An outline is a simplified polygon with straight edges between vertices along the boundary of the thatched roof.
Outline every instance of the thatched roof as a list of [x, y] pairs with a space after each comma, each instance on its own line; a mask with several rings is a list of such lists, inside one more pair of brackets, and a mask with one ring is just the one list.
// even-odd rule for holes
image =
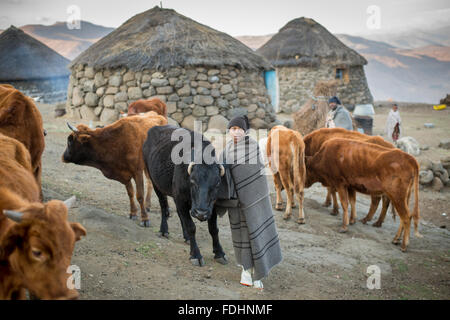
[[68, 76], [70, 72], [67, 65], [71, 62], [41, 42], [30, 36], [18, 28], [12, 26], [0, 34], [0, 81], [44, 79], [57, 77]]
[[112, 32], [94, 44], [81, 54], [72, 62], [71, 67], [80, 64], [86, 64], [96, 69], [121, 67], [125, 66], [134, 71], [140, 71], [144, 69], [154, 69], [165, 70], [177, 66], [207, 66], [212, 67], [233, 66], [243, 69], [268, 69], [272, 68], [269, 62], [262, 57], [254, 53], [251, 49], [232, 37], [228, 35], [196, 22], [170, 9], [163, 9], [155, 6], [154, 8], [134, 16]]
[[303, 17], [292, 20], [288, 23], [256, 52], [265, 57], [275, 66], [308, 66], [315, 67], [325, 60], [328, 63], [335, 65], [355, 66], [368, 64], [366, 59], [356, 52], [348, 47], [339, 40], [324, 27], [312, 19]]

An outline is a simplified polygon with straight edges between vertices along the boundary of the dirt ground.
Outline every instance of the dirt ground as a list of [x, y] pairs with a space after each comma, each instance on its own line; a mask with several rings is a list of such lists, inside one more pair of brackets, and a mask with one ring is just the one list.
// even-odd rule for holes
[[[338, 232], [342, 216], [330, 216], [330, 209], [322, 206], [326, 190], [317, 183], [305, 192], [306, 225], [297, 225], [293, 219], [286, 221], [282, 220], [282, 212], [274, 211], [284, 259], [264, 281], [264, 291], [239, 285], [240, 270], [235, 261], [228, 217], [219, 218], [220, 240], [229, 260], [229, 265], [220, 265], [213, 260], [212, 243], [206, 223], [196, 222], [198, 243], [206, 264], [203, 268], [192, 266], [189, 261], [189, 246], [184, 243], [173, 200], [169, 200], [173, 215], [169, 220], [170, 239], [158, 237], [160, 210], [156, 195], [152, 196], [151, 228], [144, 229], [128, 218], [129, 203], [124, 186], [119, 183], [105, 178], [98, 169], [62, 163], [61, 159], [69, 132], [63, 118], [53, 118], [53, 105], [39, 104], [44, 120], [44, 126], [48, 132], [43, 160], [43, 183], [45, 199], [63, 199], [75, 194], [78, 200], [75, 208], [70, 210], [70, 220], [82, 223], [87, 230], [88, 235], [76, 244], [72, 262], [81, 268], [81, 299], [326, 299], [450, 299], [450, 236], [448, 218], [450, 214], [450, 191], [448, 187], [438, 194], [425, 189], [420, 192], [421, 223], [419, 229], [425, 238], [415, 238], [412, 234], [408, 252], [402, 253], [399, 247], [391, 244], [399, 222], [388, 215], [381, 229], [358, 221], [345, 235]], [[440, 138], [450, 138], [450, 114], [448, 110], [441, 112], [428, 110], [423, 107], [407, 109], [400, 106], [400, 112], [405, 125], [405, 134], [413, 136], [422, 144], [431, 147], [420, 156], [436, 160], [443, 156], [450, 155], [450, 151], [437, 148]], [[381, 271], [381, 289], [367, 289], [367, 267], [377, 265]], [[374, 134], [383, 132], [388, 109], [376, 108]], [[357, 219], [363, 218], [369, 209], [370, 197], [357, 195]], [[433, 122], [436, 127], [428, 130], [423, 127], [424, 122]], [[273, 202], [275, 198], [272, 180], [269, 176]]]

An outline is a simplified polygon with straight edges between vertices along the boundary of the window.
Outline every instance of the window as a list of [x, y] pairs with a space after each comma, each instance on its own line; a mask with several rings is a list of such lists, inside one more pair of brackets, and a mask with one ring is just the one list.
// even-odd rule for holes
[[349, 77], [348, 70], [347, 68], [336, 68], [336, 70], [335, 79], [339, 79], [344, 81], [346, 83], [350, 82], [349, 81]]

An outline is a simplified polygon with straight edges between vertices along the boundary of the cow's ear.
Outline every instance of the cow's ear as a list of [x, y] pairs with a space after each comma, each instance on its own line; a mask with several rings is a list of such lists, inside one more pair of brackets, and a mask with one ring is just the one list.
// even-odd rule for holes
[[73, 230], [75, 234], [76, 241], [78, 241], [80, 240], [82, 236], [86, 236], [86, 230], [81, 224], [77, 223], [70, 223], [71, 227]]
[[86, 143], [89, 142], [90, 138], [90, 136], [86, 134], [82, 134], [78, 136], [78, 140], [82, 143]]
[[8, 258], [13, 252], [17, 247], [22, 247], [22, 244], [26, 237], [26, 227], [17, 224], [9, 229], [3, 240], [0, 244], [0, 260], [7, 260]]

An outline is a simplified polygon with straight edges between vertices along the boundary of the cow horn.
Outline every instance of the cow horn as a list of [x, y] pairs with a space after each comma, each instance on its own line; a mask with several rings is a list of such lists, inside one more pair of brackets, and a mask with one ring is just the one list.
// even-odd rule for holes
[[220, 170], [220, 176], [224, 176], [225, 172], [225, 170], [224, 166], [220, 164], [219, 166]]
[[76, 132], [80, 131], [78, 129], [74, 127], [68, 122], [66, 122], [70, 130], [76, 133]]
[[190, 162], [187, 170], [189, 175], [191, 174], [192, 168], [195, 163], [194, 162]]
[[76, 196], [73, 196], [68, 199], [64, 201], [64, 203], [68, 209], [72, 207], [75, 204], [76, 200]]
[[7, 217], [16, 222], [20, 223], [22, 220], [23, 213], [21, 212], [10, 210], [3, 210], [3, 212]]

